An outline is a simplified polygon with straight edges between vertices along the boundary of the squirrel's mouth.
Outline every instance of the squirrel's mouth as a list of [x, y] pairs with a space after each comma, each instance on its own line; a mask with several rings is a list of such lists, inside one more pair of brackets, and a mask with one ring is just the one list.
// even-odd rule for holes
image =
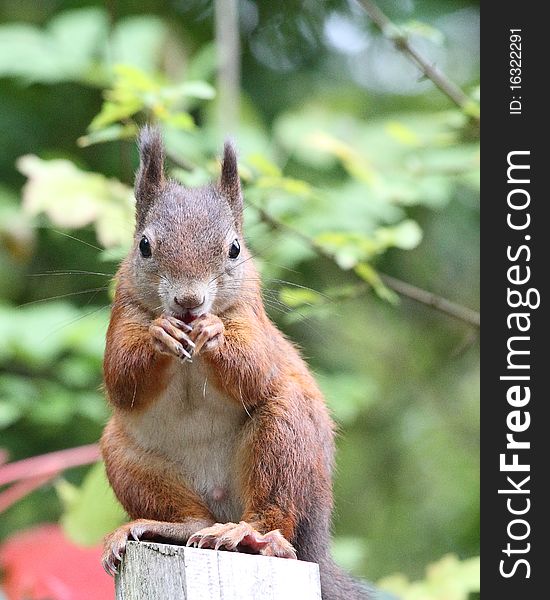
[[186, 311], [179, 313], [173, 313], [173, 316], [177, 319], [187, 324], [189, 324], [196, 319], [199, 315], [200, 314], [195, 314], [191, 311], [190, 310], [186, 310]]

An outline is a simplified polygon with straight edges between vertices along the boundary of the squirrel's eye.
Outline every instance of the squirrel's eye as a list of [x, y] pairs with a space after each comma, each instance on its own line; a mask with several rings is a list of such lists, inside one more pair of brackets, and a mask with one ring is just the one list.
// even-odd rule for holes
[[152, 253], [150, 243], [147, 237], [143, 236], [139, 244], [139, 249], [141, 253], [141, 254], [144, 258], [148, 258], [151, 257]]
[[240, 247], [239, 243], [237, 239], [235, 239], [232, 243], [229, 250], [229, 258], [234, 259], [235, 259], [239, 256], [240, 252]]

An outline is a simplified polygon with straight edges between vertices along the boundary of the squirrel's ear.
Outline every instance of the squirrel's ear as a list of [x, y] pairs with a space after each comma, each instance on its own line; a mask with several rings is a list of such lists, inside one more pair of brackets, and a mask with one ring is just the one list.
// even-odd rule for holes
[[147, 125], [141, 129], [138, 141], [138, 145], [140, 157], [140, 164], [135, 183], [136, 209], [136, 213], [138, 225], [142, 224], [143, 220], [156, 196], [158, 195], [164, 183], [164, 149], [160, 132], [158, 128]]
[[238, 171], [236, 150], [230, 141], [226, 141], [224, 145], [224, 154], [222, 163], [220, 185], [221, 190], [228, 201], [239, 229], [242, 227], [242, 221], [243, 201]]

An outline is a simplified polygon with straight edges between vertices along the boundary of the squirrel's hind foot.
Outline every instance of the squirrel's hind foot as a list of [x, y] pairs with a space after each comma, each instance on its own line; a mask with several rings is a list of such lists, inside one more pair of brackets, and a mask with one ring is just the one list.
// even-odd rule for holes
[[247, 523], [242, 521], [238, 523], [219, 523], [201, 530], [192, 535], [187, 542], [187, 546], [192, 546], [200, 548], [222, 549], [239, 552], [256, 553], [268, 556], [296, 559], [296, 553], [293, 547], [283, 536], [278, 529], [262, 534]]

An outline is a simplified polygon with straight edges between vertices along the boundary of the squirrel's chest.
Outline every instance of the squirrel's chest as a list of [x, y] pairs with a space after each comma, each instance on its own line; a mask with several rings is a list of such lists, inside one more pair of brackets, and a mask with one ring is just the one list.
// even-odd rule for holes
[[218, 391], [209, 381], [208, 373], [197, 357], [192, 364], [175, 364], [169, 375], [168, 385], [159, 398], [144, 411], [132, 419], [130, 425], [131, 434], [143, 449], [162, 454], [173, 464], [187, 484], [201, 496], [219, 520], [238, 520], [242, 512], [237, 492], [238, 487], [236, 458], [239, 435], [246, 417], [244, 409]]

